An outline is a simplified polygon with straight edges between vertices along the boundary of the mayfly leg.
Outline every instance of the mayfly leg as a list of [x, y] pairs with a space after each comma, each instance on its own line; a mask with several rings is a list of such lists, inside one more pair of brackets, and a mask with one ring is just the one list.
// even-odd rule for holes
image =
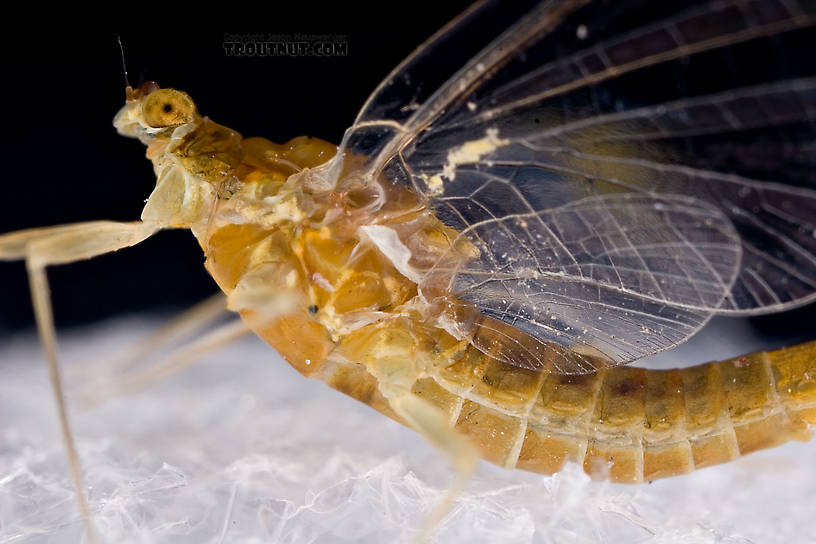
[[236, 319], [220, 326], [188, 344], [169, 354], [147, 368], [134, 371], [119, 380], [112, 386], [104, 387], [94, 386], [81, 393], [81, 403], [84, 408], [92, 408], [116, 396], [131, 394], [146, 389], [151, 385], [181, 371], [215, 351], [252, 332], [250, 328], [240, 319]]
[[65, 449], [81, 515], [89, 541], [96, 544], [99, 540], [93, 527], [81, 475], [79, 460], [70, 426], [58, 361], [55, 330], [46, 270], [49, 265], [70, 263], [138, 244], [160, 229], [159, 225], [141, 222], [123, 223], [104, 221], [94, 221], [85, 223], [27, 230], [0, 236], [0, 259], [5, 260], [25, 259], [29, 277], [31, 293], [37, 327], [47, 361]]
[[[196, 304], [164, 324], [155, 332], [151, 333], [140, 339], [135, 344], [124, 349], [122, 353], [109, 359], [101, 360], [89, 366], [93, 369], [102, 366], [108, 375], [120, 375], [134, 370], [140, 364], [146, 361], [154, 355], [216, 322], [229, 313], [226, 307], [226, 297], [220, 292]], [[86, 387], [89, 391], [96, 388], [97, 383]], [[82, 381], [88, 383], [94, 380], [89, 376]]]
[[411, 393], [406, 393], [389, 401], [395, 411], [406, 420], [417, 431], [449, 458], [455, 470], [454, 479], [438, 503], [424, 522], [418, 533], [414, 537], [412, 541], [418, 544], [427, 542], [452, 508], [455, 501], [469, 482], [475, 469], [478, 458], [475, 448], [465, 437], [454, 430], [445, 415], [431, 404]]

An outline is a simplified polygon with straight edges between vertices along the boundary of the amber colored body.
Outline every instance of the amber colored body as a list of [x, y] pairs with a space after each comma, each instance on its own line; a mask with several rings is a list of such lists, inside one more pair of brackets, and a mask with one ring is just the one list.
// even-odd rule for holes
[[[367, 196], [364, 190], [347, 189], [311, 197], [303, 215], [322, 220], [331, 209], [337, 218], [314, 229], [315, 222], [282, 219], [271, 225], [252, 220], [242, 224], [212, 224], [206, 234], [197, 233], [207, 256], [207, 268], [227, 295], [254, 276], [280, 285], [281, 294], [295, 298], [284, 313], [272, 319], [260, 319], [250, 310], [241, 311], [254, 330], [303, 375], [316, 378], [399, 421], [382, 384], [398, 382], [445, 413], [452, 428], [470, 438], [485, 459], [501, 466], [554, 474], [568, 461], [582, 463], [590, 475], [634, 483], [684, 473], [791, 440], [806, 440], [816, 419], [816, 342], [678, 370], [650, 370], [624, 366], [582, 375], [562, 375], [531, 371], [507, 365], [437, 327], [411, 305], [418, 288], [376, 246], [361, 239], [358, 229]], [[233, 165], [255, 192], [266, 185], [273, 195], [293, 172], [316, 166], [334, 155], [334, 146], [316, 139], [299, 138], [281, 146], [262, 139], [244, 140], [241, 165]], [[406, 191], [394, 188], [378, 222], [397, 228], [411, 223], [414, 234], [445, 247], [450, 233]]]

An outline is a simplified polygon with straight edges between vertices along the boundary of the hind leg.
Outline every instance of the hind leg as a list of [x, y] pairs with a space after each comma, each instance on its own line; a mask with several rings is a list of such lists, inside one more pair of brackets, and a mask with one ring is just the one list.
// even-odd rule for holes
[[426, 520], [413, 540], [418, 543], [427, 541], [444, 518], [450, 511], [456, 499], [471, 479], [478, 457], [475, 447], [463, 436], [451, 427], [448, 417], [440, 410], [428, 402], [411, 393], [406, 393], [398, 397], [389, 399], [392, 408], [417, 431], [449, 458], [455, 470], [455, 474], [452, 483]]
[[0, 259], [9, 260], [25, 258], [28, 272], [32, 299], [38, 331], [48, 363], [50, 376], [64, 444], [82, 518], [85, 525], [89, 541], [95, 543], [99, 541], [93, 528], [82, 481], [78, 457], [69, 423], [57, 355], [55, 330], [45, 267], [54, 264], [63, 264], [82, 260], [137, 244], [159, 230], [159, 226], [140, 222], [120, 223], [104, 221], [86, 223], [23, 231], [0, 236]]

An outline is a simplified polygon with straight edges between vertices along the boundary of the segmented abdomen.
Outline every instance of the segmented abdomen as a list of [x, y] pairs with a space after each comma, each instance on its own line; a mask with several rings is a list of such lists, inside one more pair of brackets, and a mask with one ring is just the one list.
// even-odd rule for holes
[[[755, 450], [772, 447], [791, 440], [807, 440], [816, 421], [816, 341], [801, 345], [683, 369], [655, 370], [623, 366], [583, 375], [543, 374], [506, 365], [467, 345], [447, 365], [440, 365], [413, 384], [413, 392], [434, 404], [448, 415], [452, 428], [472, 438], [486, 460], [507, 468], [516, 468], [549, 474], [559, 471], [567, 461], [581, 463], [588, 474], [618, 482], [637, 483], [674, 475], [731, 460]], [[356, 354], [371, 369], [404, 357], [421, 358], [421, 348], [410, 334], [382, 328], [350, 347], [346, 355]], [[328, 364], [319, 374], [329, 384], [394, 417], [385, 400], [377, 392], [377, 381], [360, 367]]]
[[676, 370], [652, 370], [630, 367], [620, 367], [573, 380], [568, 377], [549, 376], [543, 384], [527, 420], [522, 447], [514, 466], [540, 472], [556, 472], [567, 459], [580, 460], [589, 474], [608, 474], [613, 481], [636, 483], [674, 475], [727, 461], [756, 450], [775, 446], [793, 439], [806, 441], [810, 435], [809, 427], [816, 422], [816, 341], [799, 346]]

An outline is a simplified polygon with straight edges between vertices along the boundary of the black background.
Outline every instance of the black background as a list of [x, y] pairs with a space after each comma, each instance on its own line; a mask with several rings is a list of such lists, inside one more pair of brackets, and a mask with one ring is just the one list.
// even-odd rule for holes
[[[181, 13], [166, 12], [149, 23], [100, 25], [94, 29], [79, 29], [72, 23], [10, 29], [3, 36], [4, 81], [2, 91], [3, 182], [0, 233], [23, 228], [96, 219], [136, 220], [156, 180], [141, 143], [117, 135], [110, 122], [124, 100], [124, 80], [116, 36], [121, 36], [132, 85], [148, 79], [189, 92], [203, 114], [248, 136], [262, 136], [281, 142], [303, 134], [338, 142], [365, 100], [382, 78], [420, 43], [463, 9], [467, 2], [412, 2], [409, 9], [388, 12], [380, 5], [336, 5], [330, 9], [310, 3], [262, 14], [258, 13], [200, 14], [206, 23], [188, 21]], [[89, 261], [48, 269], [58, 327], [78, 326], [119, 314], [146, 310], [174, 312], [216, 291], [215, 285], [204, 270], [202, 253], [189, 231], [164, 231], [136, 247]], [[345, 34], [349, 53], [343, 57], [295, 57], [243, 58], [227, 57], [223, 48], [224, 35], [247, 33], [284, 34]], [[0, 263], [0, 335], [32, 327], [33, 320], [23, 263]], [[816, 320], [816, 304], [785, 314], [751, 319], [758, 330], [777, 338], [812, 338]], [[453, 70], [441, 61], [440, 70]]]

